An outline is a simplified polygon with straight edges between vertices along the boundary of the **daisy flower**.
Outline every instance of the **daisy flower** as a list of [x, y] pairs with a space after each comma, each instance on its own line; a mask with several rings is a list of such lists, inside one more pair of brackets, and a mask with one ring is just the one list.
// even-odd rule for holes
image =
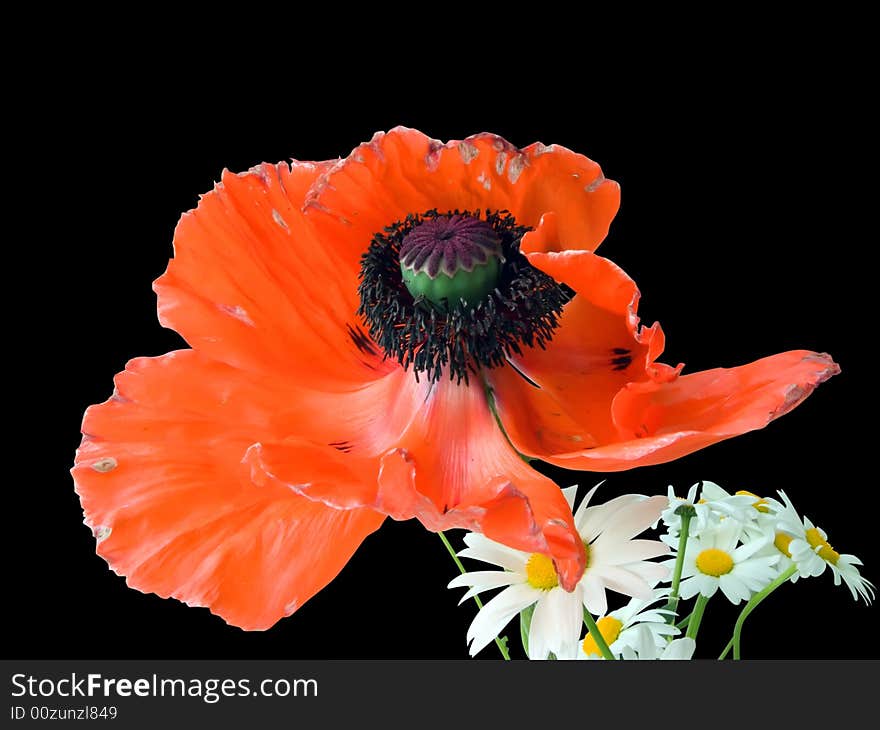
[[[667, 528], [667, 534], [669, 538], [677, 538], [681, 530], [681, 515], [677, 513], [680, 507], [687, 506], [691, 507], [694, 511], [688, 526], [688, 535], [697, 535], [711, 523], [713, 516], [709, 505], [698, 499], [698, 491], [702, 483], [698, 483], [691, 486], [686, 495], [682, 498], [676, 495], [672, 486], [668, 487], [667, 494], [668, 504], [665, 509], [661, 512], [660, 519]], [[668, 541], [674, 544], [674, 539]]]
[[771, 508], [769, 501], [747, 490], [739, 490], [732, 494], [728, 492], [714, 482], [702, 481], [701, 499], [716, 515], [734, 519], [746, 526], [754, 524], [760, 515], [770, 514]]
[[661, 514], [661, 521], [666, 525], [669, 538], [668, 543], [674, 544], [674, 539], [679, 536], [681, 528], [681, 517], [677, 512], [682, 505], [693, 507], [694, 515], [689, 522], [688, 535], [697, 536], [704, 530], [715, 525], [723, 519], [732, 518], [743, 524], [749, 524], [754, 522], [759, 511], [755, 505], [759, 505], [761, 511], [767, 511], [766, 501], [749, 492], [741, 491], [734, 494], [729, 493], [714, 482], [702, 481], [691, 486], [685, 498], [675, 495], [672, 485], [668, 489], [669, 506]]
[[[450, 588], [469, 587], [464, 599], [493, 588], [504, 587], [501, 592], [484, 605], [470, 626], [467, 636], [472, 656], [489, 644], [512, 618], [530, 606], [535, 606], [530, 625], [528, 639], [529, 658], [546, 659], [551, 652], [559, 658], [575, 658], [585, 608], [598, 616], [607, 612], [606, 590], [610, 589], [628, 596], [650, 601], [654, 598], [653, 586], [668, 574], [666, 567], [648, 560], [668, 553], [669, 549], [663, 542], [633, 538], [651, 525], [666, 502], [665, 498], [624, 495], [601, 505], [588, 506], [598, 484], [585, 497], [574, 516], [586, 558], [586, 570], [571, 592], [564, 590], [552, 559], [545, 554], [519, 551], [472, 532], [465, 536], [466, 547], [459, 555], [496, 565], [505, 571], [479, 571], [458, 576], [449, 583]], [[569, 505], [573, 506], [577, 486], [562, 490]]]
[[855, 600], [860, 597], [870, 605], [875, 595], [874, 586], [871, 582], [861, 576], [857, 566], [864, 564], [855, 555], [838, 553], [829, 543], [827, 533], [815, 525], [806, 517], [801, 518], [791, 501], [783, 491], [778, 492], [785, 506], [777, 514], [777, 530], [774, 541], [775, 548], [784, 556], [785, 563], [796, 565], [797, 571], [792, 577], [792, 581], [796, 581], [798, 577], [811, 577], [820, 575], [829, 567], [834, 577], [834, 585], [846, 584]]
[[[667, 621], [672, 612], [656, 607], [656, 603], [667, 600], [669, 593], [668, 589], [656, 591], [651, 599], [631, 599], [625, 606], [597, 619], [596, 624], [612, 654], [619, 657], [626, 647], [638, 651], [643, 637], [645, 631], [659, 648], [669, 643], [669, 637], [679, 634], [679, 630]], [[601, 652], [593, 636], [588, 632], [581, 644], [579, 658], [601, 658]]]
[[743, 528], [733, 520], [725, 520], [718, 525], [687, 541], [680, 587], [680, 597], [686, 600], [698, 594], [709, 598], [719, 589], [734, 604], [750, 598], [752, 594], [766, 587], [777, 574], [773, 567], [778, 561], [778, 555], [756, 555], [767, 544], [768, 540], [753, 540], [737, 547]]
[[[664, 565], [649, 560], [669, 553], [669, 547], [660, 541], [634, 538], [655, 523], [667, 500], [663, 496], [623, 495], [600, 505], [590, 506], [590, 502], [599, 485], [595, 485], [585, 496], [574, 515], [575, 525], [583, 541], [587, 555], [587, 566], [579, 583], [583, 590], [583, 604], [593, 615], [604, 615], [607, 610], [607, 589], [635, 598], [648, 599], [652, 597], [654, 586], [670, 574]], [[570, 504], [573, 504], [574, 492], [570, 492]]]
[[262, 631], [297, 610], [340, 572], [360, 544], [388, 518], [418, 520], [431, 531], [465, 527], [522, 551], [550, 555], [562, 586], [572, 591], [584, 573], [586, 556], [560, 488], [521, 459], [519, 453], [571, 469], [612, 471], [665, 462], [764, 425], [797, 405], [839, 368], [829, 356], [797, 349], [738, 367], [680, 375], [681, 368], [659, 363], [665, 337], [659, 325], [639, 326], [637, 285], [617, 265], [595, 254], [619, 206], [619, 188], [594, 161], [560, 146], [535, 143], [521, 150], [494, 134], [443, 143], [403, 127], [376, 135], [340, 161], [262, 163], [242, 173], [224, 171], [218, 184], [182, 217], [174, 233], [174, 257], [155, 285], [160, 323], [180, 334], [191, 348], [131, 361], [115, 379], [113, 396], [86, 411], [73, 473], [86, 521], [98, 540], [97, 551], [131, 587], [207, 608], [238, 627]]

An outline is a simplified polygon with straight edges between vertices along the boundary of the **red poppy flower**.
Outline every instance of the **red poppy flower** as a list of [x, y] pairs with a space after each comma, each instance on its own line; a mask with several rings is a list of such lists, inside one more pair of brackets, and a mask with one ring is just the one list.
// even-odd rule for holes
[[665, 340], [659, 325], [640, 328], [636, 314], [639, 290], [621, 269], [594, 253], [619, 206], [619, 191], [594, 162], [561, 147], [536, 144], [521, 150], [488, 133], [442, 145], [411, 129], [396, 129], [359, 147], [342, 162], [263, 164], [243, 174], [229, 174], [180, 221], [175, 233], [175, 257], [156, 285], [160, 322], [182, 334], [193, 349], [133, 360], [116, 378], [113, 397], [87, 410], [73, 474], [87, 520], [98, 538], [98, 553], [135, 588], [207, 608], [246, 630], [266, 628], [301, 605], [335, 576], [364, 538], [386, 518], [418, 518], [428, 529], [467, 528], [519, 549], [551, 555], [563, 586], [573, 586], [584, 570], [584, 552], [560, 488], [527, 465], [517, 452], [573, 469], [610, 471], [663, 462], [766, 424], [799, 404], [816, 385], [839, 371], [829, 356], [805, 351], [787, 352], [736, 368], [689, 374], [657, 362]]

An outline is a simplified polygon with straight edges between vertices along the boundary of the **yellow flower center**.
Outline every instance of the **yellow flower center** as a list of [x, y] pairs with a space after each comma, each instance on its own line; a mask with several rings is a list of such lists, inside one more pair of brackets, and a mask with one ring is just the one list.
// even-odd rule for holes
[[791, 554], [789, 548], [789, 546], [793, 538], [790, 536], [782, 532], [777, 532], [775, 536], [774, 543], [775, 547], [782, 553], [791, 559]]
[[533, 553], [529, 558], [526, 565], [527, 582], [533, 587], [542, 590], [550, 590], [558, 585], [558, 576], [551, 558], [543, 554], [537, 553]]
[[716, 548], [709, 548], [701, 552], [696, 559], [696, 566], [698, 570], [704, 574], [716, 577], [729, 573], [733, 568], [734, 563], [732, 557], [726, 552]]
[[[558, 585], [558, 575], [553, 564], [552, 560], [549, 556], [538, 553], [532, 553], [526, 564], [526, 571], [527, 581], [531, 586], [540, 590], [550, 590]], [[585, 568], [589, 565], [590, 551], [589, 544], [584, 541], [583, 545], [585, 556]]]
[[756, 501], [752, 505], [757, 511], [764, 513], [769, 513], [769, 507], [766, 499], [761, 498], [757, 495], [749, 491], [743, 490], [738, 490], [735, 494], [739, 496], [748, 496], [755, 497]]
[[836, 565], [840, 556], [822, 536], [817, 528], [811, 528], [806, 531], [806, 539], [812, 548], [820, 547], [817, 553], [822, 559], [831, 564]]
[[[606, 644], [610, 646], [619, 636], [623, 626], [622, 622], [612, 616], [607, 616], [599, 619], [596, 623], [600, 633]], [[593, 636], [588, 632], [582, 643], [584, 653], [588, 655], [601, 656], [601, 652]]]

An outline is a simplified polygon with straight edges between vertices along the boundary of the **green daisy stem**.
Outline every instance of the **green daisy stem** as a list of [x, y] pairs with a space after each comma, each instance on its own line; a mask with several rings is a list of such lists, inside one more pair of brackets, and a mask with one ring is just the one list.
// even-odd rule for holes
[[737, 660], [741, 659], [741, 635], [744, 623], [746, 619], [755, 608], [768, 596], [775, 590], [791, 578], [797, 570], [796, 565], [792, 564], [790, 567], [761, 591], [757, 593], [750, 599], [742, 610], [735, 624], [733, 635], [722, 653], [719, 657], [719, 660], [725, 658], [732, 647], [733, 650], [733, 659]]
[[589, 634], [593, 638], [603, 657], [607, 660], [613, 660], [615, 659], [590, 612], [585, 607], [583, 613], [584, 622], [588, 628]]
[[706, 606], [711, 598], [700, 594], [697, 598], [693, 611], [689, 618], [686, 636], [687, 638], [696, 639]]
[[[438, 535], [445, 546], [462, 575], [466, 574], [467, 572], [447, 538], [442, 531], [438, 531]], [[506, 637], [502, 638], [495, 637], [495, 642], [500, 652], [505, 660], [510, 660], [510, 656], [506, 646]], [[479, 596], [474, 595], [473, 598], [479, 609], [482, 610], [483, 604]]]
[[689, 531], [689, 525], [691, 520], [695, 513], [693, 507], [689, 505], [683, 505], [680, 509], [681, 524], [677, 556], [672, 577], [671, 588], [669, 597], [666, 609], [672, 612], [668, 619], [669, 623], [674, 624], [676, 619], [679, 601], [679, 589]]
[[691, 614], [675, 624], [676, 628], [682, 629], [682, 630], [686, 628], [691, 620], [692, 614]]

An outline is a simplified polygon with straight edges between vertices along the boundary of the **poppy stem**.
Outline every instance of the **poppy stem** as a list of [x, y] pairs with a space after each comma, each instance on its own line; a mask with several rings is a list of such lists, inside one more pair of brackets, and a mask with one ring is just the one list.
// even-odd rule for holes
[[733, 635], [718, 660], [724, 659], [732, 647], [733, 649], [733, 660], [741, 660], [741, 647], [740, 647], [742, 628], [746, 619], [758, 604], [768, 596], [777, 588], [787, 581], [797, 570], [796, 565], [792, 564], [788, 569], [779, 576], [761, 591], [755, 594], [748, 602], [742, 610], [735, 624]]
[[604, 659], [609, 660], [616, 660], [591, 614], [585, 607], [583, 613], [583, 618], [586, 625], [590, 636], [592, 636]]
[[[448, 551], [459, 570], [464, 576], [467, 572], [447, 538], [442, 531], [438, 531], [438, 535]], [[506, 637], [501, 638], [495, 637], [495, 642], [505, 660], [510, 660], [510, 656], [506, 646]], [[472, 596], [480, 611], [484, 605], [478, 595]]]
[[678, 549], [672, 578], [671, 589], [666, 609], [672, 612], [669, 616], [669, 623], [674, 624], [677, 617], [677, 613], [679, 601], [679, 589], [681, 576], [689, 531], [689, 525], [691, 520], [695, 513], [693, 509], [690, 505], [685, 505], [688, 509], [679, 508], [680, 512], [681, 522]]

